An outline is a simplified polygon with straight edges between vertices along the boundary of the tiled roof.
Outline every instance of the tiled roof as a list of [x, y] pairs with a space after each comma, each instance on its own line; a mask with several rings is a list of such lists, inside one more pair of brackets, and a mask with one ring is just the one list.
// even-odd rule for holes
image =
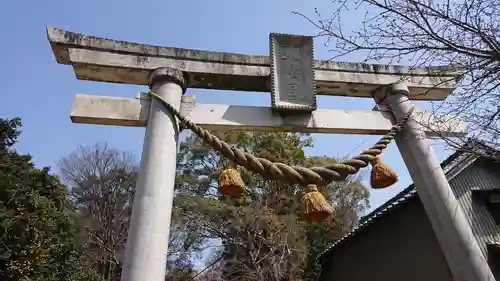
[[[319, 255], [318, 259], [322, 265], [324, 260], [328, 256], [327, 254], [332, 251], [337, 246], [343, 243], [351, 237], [352, 237], [371, 224], [385, 215], [396, 209], [406, 202], [417, 197], [417, 191], [415, 188], [414, 184], [412, 184], [369, 214], [361, 218], [358, 226], [338, 240]], [[463, 162], [461, 155], [465, 155], [461, 152], [457, 151], [451, 155], [441, 163], [441, 166], [446, 173]]]
[[493, 251], [495, 252], [500, 251], [500, 241], [489, 241], [486, 243], [489, 251]]
[[500, 241], [488, 241], [487, 243], [488, 245], [492, 245], [500, 247]]

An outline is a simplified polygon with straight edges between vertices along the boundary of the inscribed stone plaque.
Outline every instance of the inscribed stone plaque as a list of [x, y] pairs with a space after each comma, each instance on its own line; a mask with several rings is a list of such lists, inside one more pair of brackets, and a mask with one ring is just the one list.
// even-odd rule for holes
[[271, 88], [272, 108], [276, 110], [285, 111], [292, 111], [309, 112], [316, 110], [316, 94], [313, 61], [314, 54], [313, 49], [313, 37], [309, 36], [291, 35], [272, 33], [270, 35], [270, 70]]

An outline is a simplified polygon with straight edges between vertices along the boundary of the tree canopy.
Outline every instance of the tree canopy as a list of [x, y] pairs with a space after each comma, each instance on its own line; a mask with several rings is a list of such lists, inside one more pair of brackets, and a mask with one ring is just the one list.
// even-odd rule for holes
[[[180, 145], [166, 269], [166, 280], [185, 281], [196, 279], [217, 280], [313, 280], [316, 257], [330, 244], [354, 227], [369, 204], [369, 193], [358, 175], [320, 189], [336, 213], [324, 223], [310, 222], [300, 219], [301, 211], [300, 199], [303, 194], [303, 187], [264, 179], [241, 168], [237, 168], [245, 183], [245, 194], [238, 198], [222, 196], [219, 190], [218, 176], [223, 169], [234, 166], [194, 135], [190, 135]], [[20, 119], [11, 119], [0, 122], [0, 253], [0, 280], [37, 280], [41, 281], [64, 280], [119, 280], [135, 188], [137, 169], [134, 155], [113, 148], [104, 143], [80, 147], [58, 162], [59, 172], [67, 187], [46, 168], [35, 168], [29, 155], [20, 155], [12, 148], [20, 134]], [[312, 140], [308, 134], [287, 133], [219, 132], [218, 136], [225, 141], [260, 157], [293, 165], [313, 166], [334, 163], [336, 159], [324, 156], [306, 156], [303, 149], [312, 146]], [[213, 266], [201, 271], [195, 266], [206, 257]]]
[[[351, 177], [344, 182], [331, 184], [321, 189], [329, 202], [333, 204], [336, 214], [324, 223], [311, 223], [300, 219], [300, 198], [303, 194], [303, 187], [264, 179], [241, 168], [239, 170], [246, 185], [246, 191], [243, 197], [237, 198], [222, 197], [218, 190], [218, 174], [228, 165], [218, 152], [208, 147], [198, 137], [191, 135], [180, 146], [176, 192], [178, 199], [183, 198], [179, 205], [185, 214], [198, 218], [200, 235], [206, 239], [214, 239], [220, 241], [220, 246], [214, 252], [214, 259], [219, 256], [222, 262], [218, 266], [219, 273], [217, 278], [225, 280], [306, 280], [313, 277], [315, 262], [317, 255], [356, 224], [360, 214], [368, 207], [369, 194], [367, 188], [361, 184], [360, 177]], [[309, 166], [330, 164], [337, 161], [330, 157], [307, 157], [304, 152], [304, 148], [312, 146], [312, 140], [308, 134], [284, 133], [233, 132], [229, 133], [215, 133], [223, 140], [259, 157], [288, 164]], [[214, 278], [213, 272], [209, 275]]]
[[12, 148], [20, 134], [21, 123], [19, 117], [10, 120], [0, 119], [0, 257], [0, 279], [5, 281], [14, 280], [38, 280], [42, 281], [77, 280], [89, 280], [93, 275], [91, 268], [86, 266], [89, 262], [83, 252], [86, 245], [76, 238], [79, 230], [75, 215], [67, 207], [69, 202], [66, 188], [59, 182], [58, 177], [49, 173], [49, 168], [35, 168], [29, 155], [20, 155]]

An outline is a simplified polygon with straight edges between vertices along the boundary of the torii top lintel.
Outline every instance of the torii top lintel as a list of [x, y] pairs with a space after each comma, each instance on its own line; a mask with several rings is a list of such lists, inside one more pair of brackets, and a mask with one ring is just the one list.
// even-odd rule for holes
[[[189, 87], [196, 88], [264, 92], [270, 92], [270, 60], [269, 56], [239, 54], [147, 45], [85, 35], [53, 27], [47, 25], [47, 36], [58, 63], [72, 65], [78, 79], [131, 84], [147, 84], [147, 77], [150, 71], [159, 67], [172, 67], [181, 69], [188, 74]], [[361, 97], [371, 97], [372, 91], [380, 86], [406, 79], [411, 94], [410, 98], [420, 100], [442, 100], [452, 93], [462, 72], [453, 68], [444, 66], [411, 69], [405, 66], [341, 62], [315, 60], [314, 66], [317, 94], [327, 95]]]

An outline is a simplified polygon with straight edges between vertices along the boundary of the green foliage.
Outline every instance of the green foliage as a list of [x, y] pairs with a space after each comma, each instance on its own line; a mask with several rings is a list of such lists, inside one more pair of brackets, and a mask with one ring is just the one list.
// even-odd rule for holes
[[19, 117], [15, 117], [17, 118], [9, 119], [11, 120], [0, 119], [0, 151], [6, 151], [15, 143], [17, 139], [20, 134], [21, 121]]
[[174, 268], [169, 268], [165, 277], [165, 281], [192, 281], [192, 279], [197, 273], [198, 272], [190, 267], [172, 267]]
[[84, 245], [79, 245], [75, 240], [75, 231], [74, 224], [66, 207], [67, 202], [67, 195], [66, 188], [61, 184], [56, 176], [50, 174], [48, 168], [35, 168], [29, 155], [20, 155], [11, 149], [19, 135], [20, 119], [4, 120], [0, 119], [0, 169], [0, 280], [38, 280], [42, 281], [71, 280], [86, 280], [93, 273], [85, 267], [85, 259], [81, 252]]
[[[60, 162], [61, 173], [72, 189], [69, 201], [66, 187], [46, 168], [35, 168], [29, 155], [20, 155], [11, 149], [20, 133], [20, 119], [0, 120], [0, 280], [43, 281], [68, 280], [72, 281], [95, 280], [118, 280], [131, 209], [136, 177], [135, 167], [129, 156], [105, 147], [81, 148]], [[314, 278], [315, 261], [318, 254], [356, 224], [360, 214], [368, 205], [368, 191], [360, 182], [360, 178], [353, 177], [342, 183], [334, 183], [320, 189], [336, 211], [334, 216], [323, 223], [310, 223], [299, 219], [302, 187], [265, 179], [242, 168], [238, 168], [246, 185], [246, 194], [239, 198], [221, 197], [218, 191], [218, 174], [227, 163], [218, 152], [205, 145], [200, 139], [192, 135], [182, 142], [180, 148], [167, 260], [167, 280], [186, 281], [195, 276], [193, 260], [200, 257], [205, 242], [211, 239], [218, 240], [222, 245], [213, 251], [214, 260], [222, 256], [225, 263], [220, 267], [224, 280], [260, 280], [264, 281], [305, 280]], [[312, 146], [312, 140], [308, 134], [231, 132], [216, 134], [223, 140], [257, 156], [292, 165], [321, 166], [333, 163], [337, 160], [329, 157], [306, 157], [304, 148]]]
[[[227, 164], [218, 152], [205, 145], [198, 137], [191, 135], [180, 146], [176, 191], [175, 205], [185, 216], [197, 218], [200, 235], [207, 238], [220, 240], [222, 245], [215, 255], [224, 256], [225, 264], [222, 268], [222, 278], [228, 280], [302, 280], [314, 278], [313, 270], [316, 257], [328, 246], [352, 228], [356, 224], [360, 214], [368, 205], [369, 192], [360, 182], [360, 178], [352, 177], [341, 183], [335, 183], [320, 189], [332, 205], [337, 214], [323, 223], [308, 223], [300, 220], [300, 199], [303, 194], [301, 186], [266, 180], [240, 167], [238, 168], [246, 185], [246, 194], [240, 198], [228, 198], [220, 196], [218, 189], [218, 175], [223, 167]], [[215, 133], [219, 138], [259, 157], [292, 165], [313, 166], [322, 166], [333, 163], [335, 159], [328, 157], [306, 157], [303, 149], [312, 146], [312, 141], [308, 134], [236, 132], [229, 133]]]

